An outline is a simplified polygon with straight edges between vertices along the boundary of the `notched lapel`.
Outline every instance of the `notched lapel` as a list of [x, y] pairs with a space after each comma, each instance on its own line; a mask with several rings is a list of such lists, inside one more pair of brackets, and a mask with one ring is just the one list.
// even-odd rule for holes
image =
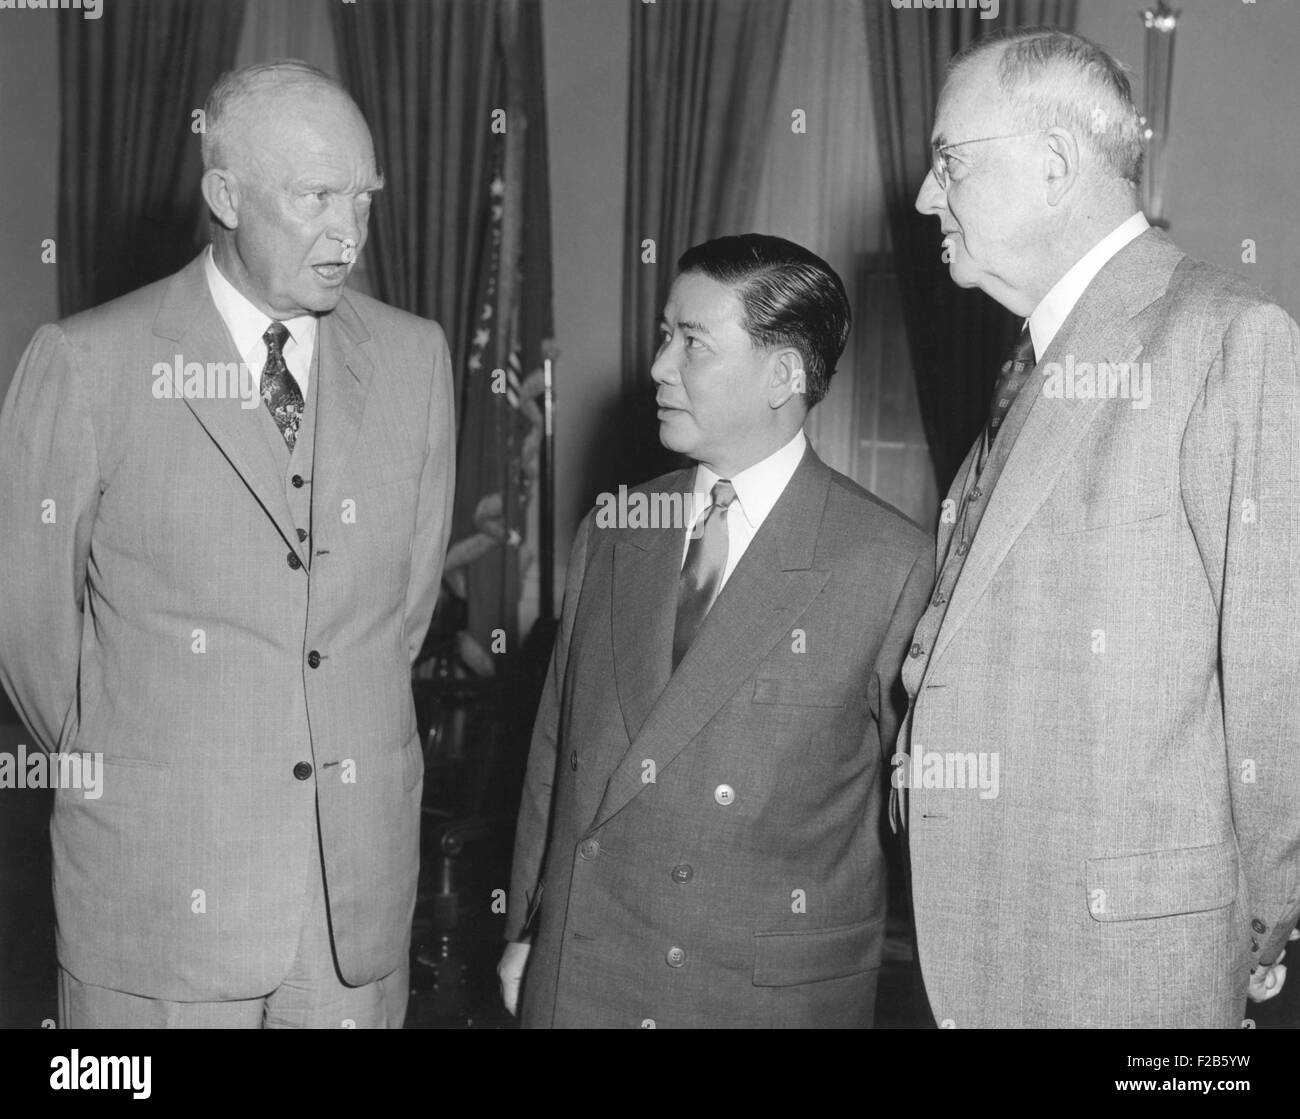
[[1110, 399], [1047, 398], [1043, 392], [1042, 371], [1049, 362], [1064, 366], [1067, 360], [1115, 363], [1137, 361], [1144, 346], [1134, 320], [1166, 290], [1180, 253], [1154, 230], [1138, 238], [1107, 263], [1066, 320], [1034, 373], [1035, 390], [1028, 415], [998, 478], [954, 591], [928, 663], [932, 668], [983, 593], [1015, 541], [1051, 493], [1090, 425]]
[[[276, 526], [288, 547], [306, 564], [307, 557], [298, 539], [284, 488], [282, 471], [268, 446], [262, 429], [239, 399], [186, 398], [184, 402]], [[182, 361], [210, 362], [224, 359], [238, 364], [242, 360], [209, 294], [202, 255], [172, 279], [155, 320], [154, 335], [175, 342]]]
[[320, 318], [317, 342], [319, 349], [319, 378], [313, 478], [314, 524], [331, 524], [337, 518], [345, 478], [354, 456], [373, 374], [373, 366], [360, 344], [368, 339], [368, 333], [346, 297], [334, 311]]

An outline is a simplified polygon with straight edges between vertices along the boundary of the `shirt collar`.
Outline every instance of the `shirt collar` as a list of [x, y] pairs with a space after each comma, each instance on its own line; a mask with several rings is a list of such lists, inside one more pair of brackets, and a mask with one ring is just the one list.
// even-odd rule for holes
[[[259, 369], [265, 364], [266, 348], [262, 336], [271, 323], [271, 318], [249, 301], [224, 275], [215, 262], [213, 250], [209, 245], [204, 264], [208, 287], [217, 309], [228, 329], [244, 362], [254, 368]], [[286, 350], [294, 343], [308, 355], [314, 347], [318, 324], [316, 316], [307, 314], [282, 321], [291, 335], [292, 342], [286, 342]]]
[[1032, 312], [1028, 321], [1036, 357], [1040, 360], [1087, 287], [1107, 262], [1129, 243], [1150, 227], [1142, 211], [1138, 211], [1125, 220], [1078, 260], [1057, 282]]
[[[738, 506], [752, 530], [757, 531], [785, 489], [803, 457], [807, 441], [801, 428], [790, 441], [774, 453], [730, 478], [736, 494], [736, 502], [731, 508]], [[694, 491], [698, 494], [708, 495], [720, 476], [703, 464], [697, 464]], [[701, 502], [697, 501], [697, 510], [701, 513], [710, 500], [705, 496]]]

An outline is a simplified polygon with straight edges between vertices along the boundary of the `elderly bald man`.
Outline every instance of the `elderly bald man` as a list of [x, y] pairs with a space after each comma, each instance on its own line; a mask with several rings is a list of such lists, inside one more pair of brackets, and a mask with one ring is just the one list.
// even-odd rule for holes
[[[1247, 1003], [1280, 990], [1283, 949], [1300, 913], [1300, 521], [1294, 500], [1300, 462], [1300, 330], [1282, 309], [1240, 277], [1191, 259], [1142, 216], [1137, 199], [1141, 154], [1140, 123], [1122, 67], [1092, 42], [1054, 30], [1032, 29], [983, 40], [955, 61], [936, 112], [932, 162], [916, 207], [938, 219], [953, 282], [978, 287], [1027, 322], [1000, 373], [985, 430], [958, 473], [940, 518], [937, 589], [917, 629], [903, 676], [913, 703], [897, 783], [906, 797], [919, 959], [932, 1009], [941, 1026], [968, 1027], [1240, 1027]], [[1001, 774], [996, 797], [961, 779], [974, 764]]]
[[61, 1025], [73, 1027], [400, 1027], [405, 1013], [410, 926], [416, 888], [422, 759], [409, 683], [409, 669], [431, 619], [449, 527], [454, 450], [450, 358], [440, 327], [346, 289], [381, 179], [360, 110], [333, 78], [292, 60], [247, 68], [222, 76], [207, 101], [202, 192], [211, 217], [212, 244], [178, 274], [36, 332], [0, 416], [0, 676], [37, 745], [65, 756], [102, 756], [102, 796], [59, 788], [52, 821]]

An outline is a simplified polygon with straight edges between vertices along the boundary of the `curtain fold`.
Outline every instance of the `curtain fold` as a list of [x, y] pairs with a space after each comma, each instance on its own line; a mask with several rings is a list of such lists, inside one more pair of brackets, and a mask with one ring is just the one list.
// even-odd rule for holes
[[940, 494], [944, 493], [985, 420], [997, 368], [1020, 324], [1013, 316], [981, 291], [957, 288], [940, 256], [940, 238], [935, 218], [918, 213], [913, 204], [931, 163], [930, 135], [949, 57], [972, 41], [1000, 28], [1046, 25], [1072, 30], [1078, 0], [1002, 0], [996, 19], [982, 20], [980, 10], [897, 10], [886, 0], [864, 0], [868, 23], [868, 51], [874, 91], [873, 100], [890, 231], [900, 282], [903, 316], [916, 378], [921, 414]]
[[61, 114], [58, 232], [60, 312], [65, 315], [101, 303], [181, 268], [207, 242], [206, 211], [199, 189], [201, 174], [200, 138], [195, 118], [216, 78], [233, 63], [243, 16], [243, 0], [215, 4], [194, 0], [174, 0], [162, 5], [141, 0], [112, 0], [97, 20], [61, 19], [59, 23]]
[[[694, 0], [688, 3], [650, 4], [629, 0], [632, 16], [622, 314], [622, 412], [619, 476], [637, 482], [671, 467], [675, 459], [658, 444], [649, 369], [658, 345], [657, 322], [680, 255], [689, 246], [712, 237], [749, 231], [764, 156], [772, 136], [771, 115], [790, 0]], [[643, 262], [643, 243], [654, 241], [654, 263]]]
[[[852, 331], [826, 399], [811, 411], [805, 429], [816, 452], [828, 463], [921, 523], [930, 523], [937, 507], [937, 497], [898, 305], [897, 283], [889, 253], [884, 197], [873, 118], [862, 109], [872, 101], [871, 73], [866, 61], [866, 22], [861, 0], [820, 0], [792, 8], [786, 27], [773, 120], [773, 136], [761, 175], [753, 228], [801, 243], [825, 258], [843, 279], [852, 309]], [[792, 133], [787, 116], [790, 105], [807, 111], [807, 132]]]
[[[332, 8], [341, 77], [357, 100], [371, 128], [387, 187], [373, 209], [367, 249], [369, 279], [378, 299], [442, 323], [451, 347], [457, 399], [457, 483], [449, 567], [468, 604], [468, 633], [482, 650], [498, 648], [496, 630], [513, 650], [520, 590], [518, 548], [525, 531], [539, 417], [524, 383], [552, 332], [549, 206], [541, 29], [538, 0], [368, 0]], [[488, 671], [493, 659], [484, 652], [476, 663]]]

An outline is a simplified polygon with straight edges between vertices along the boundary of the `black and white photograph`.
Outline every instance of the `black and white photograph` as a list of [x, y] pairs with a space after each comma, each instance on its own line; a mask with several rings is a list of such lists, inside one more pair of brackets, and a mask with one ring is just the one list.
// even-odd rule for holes
[[[0, 1026], [44, 1045], [8, 1083], [140, 1100], [187, 1088], [160, 1030], [875, 1029], [902, 1055], [929, 1029], [978, 1032], [959, 1059], [994, 1068], [993, 1030], [1093, 1030], [1066, 1049], [1030, 1040], [1100, 1096], [1240, 1094], [1285, 1072], [1263, 1034], [1300, 1026], [1300, 825], [1300, 4], [1296, 0], [0, 0]], [[273, 1050], [232, 1034], [214, 1050], [274, 1060]], [[1008, 1098], [1041, 1099], [1013, 1075]]]

